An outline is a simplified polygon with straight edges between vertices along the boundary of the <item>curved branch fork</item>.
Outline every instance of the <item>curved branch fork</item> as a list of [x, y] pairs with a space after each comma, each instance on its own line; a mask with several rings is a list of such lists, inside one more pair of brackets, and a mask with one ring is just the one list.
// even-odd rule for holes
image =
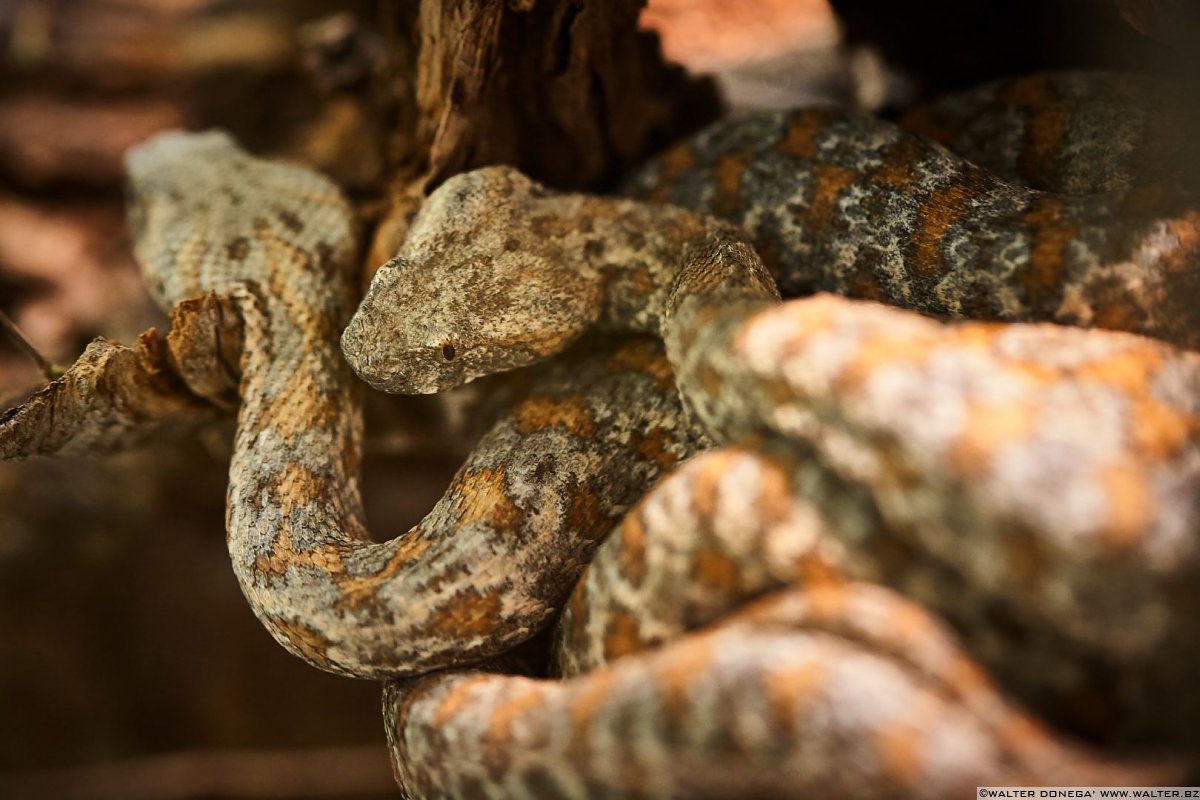
[[181, 302], [171, 314], [172, 326], [165, 338], [152, 328], [142, 333], [131, 347], [97, 337], [61, 378], [50, 383], [24, 403], [0, 414], [0, 460], [13, 460], [35, 455], [75, 455], [111, 452], [135, 445], [166, 426], [195, 423], [224, 415], [236, 407], [242, 334], [240, 318], [228, 298], [210, 294]]

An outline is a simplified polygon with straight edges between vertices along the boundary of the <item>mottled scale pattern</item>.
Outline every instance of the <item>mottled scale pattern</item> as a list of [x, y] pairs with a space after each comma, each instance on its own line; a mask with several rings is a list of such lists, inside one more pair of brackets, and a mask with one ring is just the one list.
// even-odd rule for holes
[[[728, 213], [744, 230], [671, 206], [553, 193], [508, 168], [493, 167], [447, 180], [418, 217], [402, 256], [378, 275], [343, 339], [348, 360], [368, 380], [382, 387], [429, 391], [529, 362], [536, 354], [496, 355], [508, 340], [546, 341], [538, 308], [561, 309], [552, 326], [563, 342], [613, 320], [610, 310], [632, 308], [624, 323], [636, 331], [657, 324], [688, 410], [718, 442], [736, 442], [752, 435], [789, 442], [805, 461], [795, 480], [837, 489], [831, 493], [791, 486], [808, 507], [805, 523], [843, 546], [850, 576], [888, 583], [915, 596], [959, 626], [976, 656], [1016, 691], [1083, 730], [1062, 707], [1107, 708], [1102, 737], [1185, 746], [1197, 711], [1189, 677], [1199, 664], [1195, 620], [1198, 522], [1197, 355], [1160, 341], [1126, 333], [1042, 324], [951, 324], [900, 309], [823, 294], [782, 304], [759, 255], [761, 230]], [[847, 236], [833, 249], [807, 249], [804, 264], [878, 246], [877, 235], [920, 245], [922, 233], [888, 227], [933, 219], [921, 193], [962, 172], [964, 248], [933, 249], [939, 264], [986, 283], [1031, 251], [1029, 229], [1012, 229], [1011, 246], [996, 251], [997, 219], [1050, 197], [1009, 184], [889, 124], [830, 110], [738, 119], [708, 135], [728, 134], [722, 153], [748, 148], [746, 161], [718, 175], [680, 168], [672, 175], [708, 200], [745, 183], [769, 199], [768, 181], [806, 180], [803, 157], [868, 166], [827, 198], [827, 223]], [[570, 623], [591, 624], [657, 553], [668, 559], [712, 551], [610, 551], [607, 544], [590, 576], [607, 568], [617, 576], [595, 596], [578, 588], [560, 635], [560, 661], [575, 681], [607, 651], [663, 642], [723, 616], [722, 591], [731, 605], [786, 582], [793, 563], [747, 544], [747, 559], [713, 557], [695, 565], [688, 587], [682, 565], [581, 634]], [[467, 342], [481, 357], [464, 370], [430, 357], [373, 360], [395, 327], [424, 354], [438, 341]], [[402, 314], [434, 268], [455, 304], [407, 325]], [[899, 277], [915, 308], [931, 309], [948, 285]], [[785, 536], [763, 517], [770, 505], [744, 508], [746, 538]], [[662, 508], [656, 492], [620, 528], [610, 544], [649, 530], [638, 515]], [[717, 528], [711, 507], [673, 524], [704, 539]], [[671, 482], [682, 504], [703, 507], [697, 486]], [[1144, 285], [1135, 279], [1109, 300], [1127, 309]], [[1052, 200], [1113, 209], [1114, 197], [1062, 197]], [[1093, 253], [1086, 239], [1061, 239], [1061, 253]], [[1173, 256], [1156, 253], [1144, 267], [1169, 273]], [[1110, 242], [1111, 214], [1088, 229]], [[667, 621], [653, 617], [656, 601], [683, 615]], [[796, 253], [817, 225], [796, 225]], [[865, 208], [857, 202], [873, 192], [886, 203]], [[1077, 274], [1068, 269], [1046, 277], [1060, 285]], [[497, 295], [493, 286], [519, 285], [520, 293]], [[1155, 317], [1179, 333], [1180, 319]], [[1022, 311], [1015, 319], [1053, 319]]]
[[[690, 247], [744, 239], [738, 230], [713, 218], [670, 207], [651, 208], [637, 201], [552, 192], [508, 166], [487, 167], [450, 178], [423, 203], [398, 254], [376, 272], [366, 294], [342, 336], [342, 351], [359, 376], [376, 389], [400, 393], [439, 392], [485, 375], [523, 366], [560, 351], [590, 328], [660, 334], [670, 312], [677, 274]], [[764, 293], [775, 295], [774, 284], [765, 272], [748, 275], [741, 269], [730, 272], [732, 280], [752, 280]]]
[[[943, 558], [912, 533], [912, 520], [898, 519], [880, 501], [882, 483], [832, 469], [817, 448], [755, 437], [744, 444], [700, 455], [670, 475], [629, 513], [600, 549], [571, 597], [559, 626], [556, 654], [563, 675], [574, 676], [619, 657], [655, 646], [714, 621], [749, 598], [794, 583], [816, 585], [837, 574], [887, 584], [936, 611], [953, 624], [969, 650], [1009, 691], [1062, 727], [1109, 739], [1186, 739], [1196, 711], [1188, 688], [1195, 663], [1190, 591], [1168, 605], [1170, 634], [1134, 657], [1118, 657], [1105, 639], [1099, 646], [1079, 642], [1067, 626], [1029, 613], [1022, 603], [1012, 601], [1010, 586], [996, 587], [963, 569], [960, 560]], [[1127, 634], [1121, 619], [1107, 623], [1113, 637]], [[1088, 707], [1091, 717], [1081, 720], [1079, 708]], [[952, 532], [972, 535], [967, 525]], [[922, 524], [946, 526], [935, 518]], [[1186, 577], [1173, 580], [1175, 592]]]
[[284, 647], [321, 668], [360, 677], [406, 674], [483, 658], [527, 638], [549, 621], [599, 538], [654, 477], [696, 446], [695, 434], [681, 419], [664, 360], [651, 342], [640, 341], [542, 373], [527, 396], [484, 436], [436, 506], [411, 530], [381, 544], [369, 540], [358, 488], [361, 430], [359, 388], [337, 350], [337, 338], [352, 308], [354, 238], [351, 210], [331, 183], [307, 170], [252, 158], [222, 134], [166, 135], [139, 147], [129, 157], [137, 254], [164, 305], [212, 290], [235, 298], [245, 329], [241, 365], [241, 402], [230, 474], [227, 525], [233, 567], [255, 613]]
[[[719, 442], [765, 431], [815, 447], [829, 468], [870, 489], [882, 517], [990, 593], [1006, 595], [1032, 618], [1114, 658], [1140, 657], [1180, 634], [1191, 593], [1180, 591], [1196, 573], [1196, 531], [1200, 484], [1196, 423], [1199, 356], [1141, 336], [1048, 325], [947, 325], [910, 312], [824, 295], [780, 305], [755, 251], [736, 230], [688, 218], [680, 208], [572, 195], [556, 196], [507, 167], [456, 176], [440, 187], [414, 224], [415, 242], [402, 263], [381, 270], [347, 330], [347, 358], [361, 374], [386, 387], [392, 375], [441, 387], [469, 377], [448, 364], [400, 358], [375, 373], [378, 361], [364, 365], [363, 353], [384, 352], [397, 325], [408, 339], [404, 316], [429, 269], [444, 269], [438, 288], [454, 297], [454, 309], [424, 315], [416, 322], [426, 340], [467, 342], [487, 356], [471, 366], [478, 373], [518, 365], [492, 353], [520, 331], [505, 315], [518, 305], [523, 325], [536, 333], [541, 324], [536, 308], [559, 306], [560, 272], [591, 281], [565, 342], [593, 326], [606, 306], [650, 305], [629, 327], [657, 321], [687, 407]], [[596, 249], [587, 235], [546, 237], [547, 217], [562, 231], [602, 229], [613, 242]], [[491, 288], [506, 280], [521, 291], [500, 297]], [[451, 244], [435, 237], [444, 227], [456, 233]], [[496, 273], [488, 280], [478, 279], [479, 264]], [[604, 255], [614, 249], [624, 256], [615, 266]], [[596, 222], [620, 217], [621, 228]], [[645, 283], [626, 277], [640, 268]], [[669, 294], [651, 287], [669, 283]]]
[[716, 215], [741, 226], [778, 281], [784, 296], [800, 296], [820, 290], [878, 301], [943, 317], [1014, 321], [1046, 321], [1143, 333], [1193, 348], [1200, 346], [1200, 311], [1192, 300], [1200, 291], [1200, 213], [1190, 193], [1168, 180], [1083, 196], [1040, 191], [1010, 182], [893, 123], [834, 108], [757, 114], [725, 120], [660, 156], [633, 179], [627, 191], [643, 199], [680, 205]]
[[1174, 179], [1188, 153], [1186, 131], [1177, 112], [1188, 95], [1175, 93], [1149, 76], [1106, 72], [1070, 71], [1041, 73], [996, 81], [970, 90], [952, 94], [907, 111], [900, 119], [901, 126], [939, 142], [959, 157], [992, 171], [996, 175], [1035, 189], [1079, 195], [1132, 190], [1137, 186]]
[[[1061, 76], [981, 90], [976, 109], [945, 141], [970, 140], [987, 107], [1016, 103], [1027, 120], [987, 169], [895, 124], [828, 108], [730, 119], [662, 155], [633, 182], [634, 199], [555, 193], [502, 166], [451, 177], [424, 203], [399, 254], [379, 271], [353, 319], [354, 217], [331, 183], [303, 169], [250, 158], [222, 134], [162, 136], [129, 156], [137, 253], [165, 306], [216, 291], [240, 318], [241, 409], [230, 480], [228, 533], [235, 570], [254, 611], [285, 647], [327, 670], [391, 680], [383, 704], [395, 771], [405, 792], [418, 797], [965, 796], [981, 784], [1175, 783], [1195, 745], [1200, 487], [1200, 360], [1195, 306], [1197, 210], [1174, 177], [1137, 162], [1116, 178], [1071, 167], [1106, 130], [1121, 153], [1158, 123], [1127, 119], [1117, 126], [1066, 120], [1053, 138], [1054, 104], [1089, 80]], [[636, 339], [539, 370], [529, 393], [485, 435], [438, 505], [416, 528], [385, 544], [368, 540], [357, 488], [361, 430], [357, 387], [335, 344], [341, 329], [342, 352], [361, 378], [386, 391], [433, 392], [560, 353], [592, 329], [658, 334], [666, 348]], [[548, 623], [606, 531], [614, 529], [567, 603], [554, 642], [563, 678], [523, 677], [462, 668], [505, 650]], [[1028, 708], [1096, 738], [1156, 745], [1185, 759], [1153, 764], [1090, 749], [1035, 720]], [[729, 445], [688, 462], [624, 514], [656, 477], [709, 440]], [[1081, 705], [1113, 715], [1092, 730], [1069, 713]], [[1046, 183], [1038, 190], [1014, 182], [1040, 161]], [[195, 382], [220, 387], [204, 361]], [[898, 306], [815, 294], [823, 289]]]
[[[706, 387], [705, 420], [720, 438], [770, 432], [807, 444], [826, 470], [868, 490], [887, 528], [919, 550], [951, 565], [984, 593], [1000, 599], [1032, 625], [1053, 627], [1083, 652], [1146, 670], [1147, 682], [1174, 692], [1199, 661], [1196, 615], [1200, 569], [1200, 355], [1133, 335], [1056, 326], [976, 323], [948, 325], [897, 309], [825, 295], [757, 311], [732, 304], [717, 310], [697, 298], [690, 310], [705, 320], [692, 359], [680, 367], [680, 381]], [[1183, 691], [1174, 728], [1183, 736], [1195, 693]], [[956, 599], [947, 596], [937, 609], [953, 615]]]
[[743, 797], [946, 798], [973, 795], [975, 785], [1082, 785], [1157, 782], [1179, 776], [1178, 767], [1122, 764], [1060, 740], [1002, 697], [941, 624], [918, 606], [877, 585], [836, 582], [821, 586], [786, 590], [733, 613], [716, 626], [564, 681], [454, 671], [391, 684], [385, 694], [385, 719], [397, 777], [413, 796], [428, 798], [614, 798]]

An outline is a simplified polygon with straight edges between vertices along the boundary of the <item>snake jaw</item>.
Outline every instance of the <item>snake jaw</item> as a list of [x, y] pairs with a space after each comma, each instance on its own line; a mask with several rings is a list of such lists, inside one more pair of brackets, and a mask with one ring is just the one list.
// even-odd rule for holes
[[544, 358], [547, 354], [534, 349], [509, 346], [494, 347], [457, 343], [447, 344], [445, 340], [432, 340], [428, 343], [403, 348], [380, 342], [376, 333], [378, 324], [367, 315], [356, 314], [342, 334], [341, 345], [344, 358], [358, 376], [374, 389], [393, 394], [433, 394], [453, 389], [485, 376], [526, 366]]

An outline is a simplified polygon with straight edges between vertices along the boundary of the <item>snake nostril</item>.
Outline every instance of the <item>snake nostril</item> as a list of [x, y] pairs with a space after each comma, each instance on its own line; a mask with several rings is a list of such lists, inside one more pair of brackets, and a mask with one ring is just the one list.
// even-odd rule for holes
[[441, 349], [443, 357], [446, 361], [450, 361], [454, 359], [456, 355], [456, 351], [453, 345], [446, 344]]

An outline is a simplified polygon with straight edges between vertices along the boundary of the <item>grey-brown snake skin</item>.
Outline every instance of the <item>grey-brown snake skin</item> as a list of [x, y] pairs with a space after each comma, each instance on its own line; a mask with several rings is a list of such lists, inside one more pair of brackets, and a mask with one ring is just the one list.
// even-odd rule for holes
[[[380, 270], [355, 314], [353, 210], [330, 182], [306, 169], [252, 158], [222, 133], [161, 135], [129, 155], [137, 256], [164, 307], [213, 292], [229, 301], [241, 324], [240, 404], [226, 520], [233, 568], [255, 613], [281, 645], [324, 670], [387, 679], [384, 718], [402, 788], [414, 797], [966, 797], [982, 784], [1139, 784], [1180, 780], [1199, 741], [1193, 676], [1200, 665], [1200, 356], [1195, 302], [1200, 217], [1187, 189], [1144, 156], [1143, 138], [1167, 148], [1169, 125], [1114, 76], [1060, 75], [1001, 83], [911, 115], [904, 124], [952, 144], [960, 156], [895, 124], [828, 108], [731, 119], [663, 154], [632, 179], [626, 199], [554, 192], [503, 166], [453, 176], [427, 199], [397, 257]], [[536, 367], [531, 389], [480, 441], [442, 499], [415, 529], [378, 545], [367, 536], [357, 485], [361, 434], [358, 375], [385, 391], [432, 392], [558, 354], [589, 331], [643, 334]], [[517, 677], [471, 667], [544, 629], [564, 606], [554, 638], [555, 677]], [[1088, 173], [1107, 131], [1113, 163]], [[971, 149], [1016, 127], [996, 153]], [[21, 423], [20, 414], [0, 420], [0, 439]], [[1128, 756], [1124, 744], [1150, 746], [1149, 758]], [[1090, 746], [1064, 728], [1108, 743]]]

